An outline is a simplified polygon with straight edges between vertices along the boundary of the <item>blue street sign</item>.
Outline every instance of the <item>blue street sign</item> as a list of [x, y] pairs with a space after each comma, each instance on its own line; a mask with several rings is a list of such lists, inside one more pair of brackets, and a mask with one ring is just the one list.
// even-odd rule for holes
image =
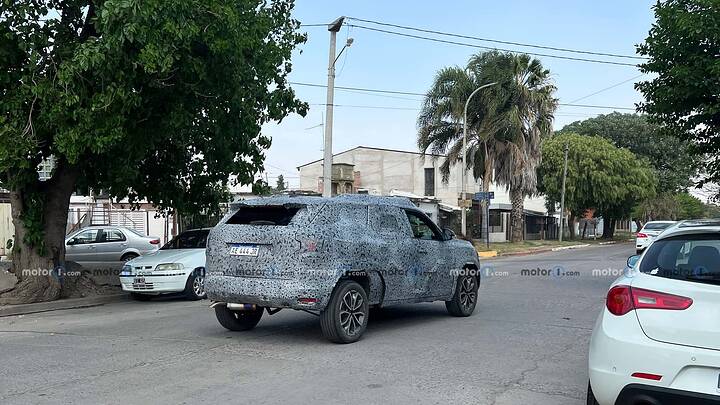
[[477, 192], [476, 194], [475, 192], [474, 199], [477, 200], [489, 200], [494, 199], [494, 192]]

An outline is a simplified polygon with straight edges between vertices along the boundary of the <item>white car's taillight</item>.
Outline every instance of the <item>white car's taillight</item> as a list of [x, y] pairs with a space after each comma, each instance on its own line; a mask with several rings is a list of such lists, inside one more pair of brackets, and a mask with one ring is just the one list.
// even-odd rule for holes
[[683, 310], [689, 308], [693, 302], [691, 298], [660, 292], [638, 288], [633, 288], [627, 285], [619, 285], [610, 289], [607, 295], [606, 306], [609, 311], [614, 315], [619, 316], [623, 315], [635, 309]]

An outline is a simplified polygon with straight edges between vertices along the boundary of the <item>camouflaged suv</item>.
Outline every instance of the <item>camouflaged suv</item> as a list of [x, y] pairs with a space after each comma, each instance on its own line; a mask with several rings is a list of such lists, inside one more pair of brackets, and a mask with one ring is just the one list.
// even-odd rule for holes
[[304, 311], [320, 316], [322, 333], [332, 342], [349, 343], [358, 340], [366, 328], [370, 307], [407, 303], [445, 301], [448, 312], [455, 316], [469, 316], [474, 311], [480, 279], [477, 253], [469, 242], [455, 238], [451, 230], [442, 230], [408, 199], [396, 197], [378, 197], [363, 195], [344, 195], [331, 198], [281, 196], [248, 200], [233, 206], [230, 213], [210, 232], [207, 245], [206, 290], [220, 324], [229, 330], [242, 331], [254, 328], [266, 310], [270, 315], [285, 307]]

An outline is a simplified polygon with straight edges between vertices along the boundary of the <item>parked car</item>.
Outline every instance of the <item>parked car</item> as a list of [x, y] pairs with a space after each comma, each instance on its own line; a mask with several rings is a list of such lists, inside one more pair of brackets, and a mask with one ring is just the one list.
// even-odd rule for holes
[[247, 200], [237, 205], [210, 233], [208, 241], [206, 290], [219, 323], [228, 330], [241, 331], [255, 328], [266, 309], [269, 315], [285, 307], [318, 314], [323, 335], [333, 342], [348, 343], [358, 340], [366, 329], [370, 306], [383, 307], [393, 304], [444, 301], [450, 314], [456, 316], [470, 316], [475, 308], [480, 277], [478, 255], [470, 242], [456, 239], [450, 230], [441, 231], [439, 227], [406, 198], [359, 195], [344, 195], [333, 198], [280, 196]]
[[79, 230], [67, 236], [65, 242], [66, 248], [65, 257], [66, 261], [83, 262], [97, 261], [101, 262], [116, 261], [127, 261], [142, 255], [158, 250], [160, 242], [160, 238], [149, 236], [144, 236], [132, 229], [118, 226], [91, 226]]
[[588, 404], [720, 404], [720, 252], [720, 221], [685, 221], [665, 231], [653, 242], [642, 256], [634, 256], [628, 259], [628, 272], [613, 283], [607, 295], [606, 305], [596, 322], [590, 342]]
[[636, 235], [636, 253], [640, 254], [649, 246], [656, 237], [666, 229], [675, 224], [676, 224], [676, 221], [651, 221], [646, 223]]
[[182, 293], [189, 299], [196, 300], [205, 298], [205, 251], [209, 229], [199, 229], [182, 232], [157, 251], [142, 256], [127, 262], [120, 273], [122, 290], [130, 292], [134, 299], [145, 301], [157, 295], [171, 293]]

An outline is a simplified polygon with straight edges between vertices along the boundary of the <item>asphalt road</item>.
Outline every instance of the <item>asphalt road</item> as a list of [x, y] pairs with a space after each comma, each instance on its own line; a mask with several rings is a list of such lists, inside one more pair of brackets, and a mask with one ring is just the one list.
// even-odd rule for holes
[[[368, 404], [381, 403], [407, 404], [430, 403], [517, 404], [583, 404], [587, 382], [587, 346], [595, 318], [602, 307], [607, 287], [615, 277], [593, 275], [593, 270], [622, 269], [627, 256], [634, 252], [631, 244], [601, 246], [486, 261], [488, 268], [481, 284], [479, 304], [474, 315], [468, 318], [449, 317], [442, 303], [410, 305], [390, 308], [371, 318], [365, 337], [351, 346], [331, 344], [322, 337], [316, 316], [287, 310], [264, 318], [254, 331], [234, 333], [220, 327], [206, 301], [192, 302], [175, 299], [111, 304], [100, 307], [0, 318], [0, 404], [71, 403], [94, 404], [203, 403], [232, 403], [255, 404], [296, 403]], [[522, 270], [554, 270], [552, 276], [522, 274]], [[557, 276], [558, 265], [564, 275]]]

